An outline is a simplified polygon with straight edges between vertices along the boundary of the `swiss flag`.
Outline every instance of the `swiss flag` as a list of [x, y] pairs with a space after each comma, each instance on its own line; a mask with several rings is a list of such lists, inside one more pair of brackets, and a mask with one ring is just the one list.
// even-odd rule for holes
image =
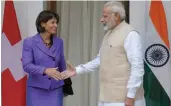
[[[20, 42], [22, 41], [19, 28], [15, 10], [13, 1], [5, 1], [4, 12], [3, 22], [2, 35], [1, 37], [3, 38], [2, 41], [2, 66], [3, 68], [1, 69], [2, 83], [2, 106], [25, 106], [26, 104], [26, 83], [27, 77], [25, 73], [23, 72], [21, 62], [21, 56], [18, 56], [20, 58], [16, 58], [19, 53], [20, 54], [22, 47], [17, 45], [19, 45], [23, 44]], [[8, 52], [6, 51], [11, 51], [13, 52]]]

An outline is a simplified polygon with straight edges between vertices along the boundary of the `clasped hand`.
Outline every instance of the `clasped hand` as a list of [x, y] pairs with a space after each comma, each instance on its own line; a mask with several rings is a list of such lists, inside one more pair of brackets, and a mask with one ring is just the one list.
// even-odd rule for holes
[[58, 68], [47, 68], [44, 73], [50, 77], [51, 78], [53, 78], [58, 81], [59, 80], [63, 80], [71, 77], [76, 75], [76, 71], [75, 66], [74, 68], [71, 64], [67, 63], [67, 70], [66, 70], [62, 72], [59, 71]]

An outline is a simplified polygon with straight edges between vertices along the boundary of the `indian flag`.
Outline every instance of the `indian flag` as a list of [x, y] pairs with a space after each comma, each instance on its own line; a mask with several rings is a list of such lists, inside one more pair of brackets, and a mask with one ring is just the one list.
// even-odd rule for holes
[[144, 56], [145, 64], [144, 87], [145, 92], [146, 106], [170, 106], [171, 92], [171, 67], [170, 50], [170, 46], [168, 30], [167, 15], [165, 12], [165, 9], [162, 1], [150, 1], [152, 2], [147, 2], [148, 12], [146, 23], [146, 30], [145, 43]]

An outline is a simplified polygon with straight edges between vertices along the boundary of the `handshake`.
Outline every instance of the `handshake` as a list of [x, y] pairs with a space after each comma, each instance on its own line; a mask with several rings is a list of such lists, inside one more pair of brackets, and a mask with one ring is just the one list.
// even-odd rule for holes
[[74, 68], [71, 64], [67, 63], [67, 69], [65, 71], [61, 72], [58, 71], [58, 68], [47, 68], [44, 72], [44, 74], [48, 75], [50, 78], [53, 78], [58, 81], [59, 80], [63, 80], [71, 77], [76, 75], [76, 71], [75, 66]]

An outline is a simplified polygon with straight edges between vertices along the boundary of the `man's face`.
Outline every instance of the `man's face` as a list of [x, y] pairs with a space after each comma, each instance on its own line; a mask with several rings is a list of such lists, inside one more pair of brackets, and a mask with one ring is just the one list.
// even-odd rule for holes
[[113, 13], [111, 8], [109, 7], [104, 7], [103, 11], [103, 15], [100, 20], [103, 24], [104, 26], [104, 30], [107, 30], [105, 31], [112, 29], [116, 26], [116, 18], [115, 13]]

